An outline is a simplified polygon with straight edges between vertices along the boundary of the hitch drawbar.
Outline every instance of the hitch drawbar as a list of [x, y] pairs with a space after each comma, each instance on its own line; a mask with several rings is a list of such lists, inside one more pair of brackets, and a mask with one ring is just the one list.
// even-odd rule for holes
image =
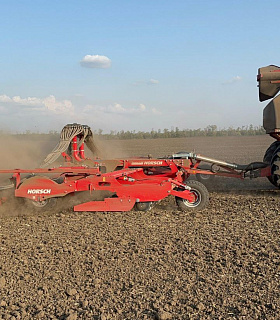
[[174, 154], [173, 153], [172, 158], [177, 159], [183, 158], [195, 160], [201, 162], [201, 161], [215, 165], [225, 168], [229, 168], [230, 169], [244, 171], [244, 172], [262, 169], [269, 167], [269, 164], [262, 162], [253, 162], [249, 164], [243, 165], [232, 163], [227, 162], [211, 158], [203, 156], [193, 153], [189, 153], [185, 152], [187, 153], [180, 153]]

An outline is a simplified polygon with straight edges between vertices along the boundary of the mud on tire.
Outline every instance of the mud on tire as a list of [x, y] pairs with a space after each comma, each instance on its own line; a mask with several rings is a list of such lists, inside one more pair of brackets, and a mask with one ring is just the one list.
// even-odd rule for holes
[[194, 201], [191, 202], [185, 199], [179, 197], [175, 197], [176, 203], [178, 207], [181, 211], [198, 211], [202, 210], [208, 205], [209, 199], [209, 194], [207, 189], [203, 184], [198, 181], [192, 180], [190, 180], [186, 182], [187, 186], [191, 187], [191, 191], [194, 196]]

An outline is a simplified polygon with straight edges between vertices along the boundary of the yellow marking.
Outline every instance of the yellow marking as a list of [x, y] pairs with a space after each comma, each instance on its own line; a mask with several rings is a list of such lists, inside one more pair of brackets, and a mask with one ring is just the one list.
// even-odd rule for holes
[[106, 180], [106, 177], [103, 177], [103, 182], [107, 181]]

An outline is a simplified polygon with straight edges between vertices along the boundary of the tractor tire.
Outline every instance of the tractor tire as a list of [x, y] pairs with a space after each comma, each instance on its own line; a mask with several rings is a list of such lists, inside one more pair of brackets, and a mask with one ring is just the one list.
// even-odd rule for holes
[[195, 211], [200, 211], [204, 209], [208, 204], [209, 200], [209, 194], [207, 189], [203, 184], [198, 181], [192, 180], [187, 181], [187, 186], [191, 187], [191, 191], [194, 196], [194, 201], [191, 202], [185, 199], [176, 196], [175, 198], [178, 208], [182, 211], [190, 211], [188, 212]]
[[280, 141], [276, 141], [272, 143], [266, 151], [263, 159], [263, 162], [268, 163], [270, 164], [272, 159], [273, 155], [278, 147], [280, 147]]
[[135, 204], [135, 209], [138, 211], [149, 211], [152, 207], [152, 202], [138, 202], [136, 203]]
[[269, 181], [271, 181], [273, 185], [274, 185], [280, 189], [280, 148], [276, 150], [273, 156], [271, 164], [271, 175]]
[[[273, 169], [273, 162], [274, 162], [276, 157], [275, 153], [279, 152], [280, 150], [280, 141], [274, 141], [266, 151], [263, 160], [263, 162], [270, 164], [272, 167]], [[272, 173], [272, 175], [267, 177], [268, 179], [274, 186], [279, 187], [279, 185], [277, 182], [278, 178]]]

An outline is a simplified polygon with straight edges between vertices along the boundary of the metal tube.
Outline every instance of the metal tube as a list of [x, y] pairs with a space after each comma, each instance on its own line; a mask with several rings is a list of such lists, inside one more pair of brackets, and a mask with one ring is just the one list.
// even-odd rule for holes
[[233, 163], [229, 163], [224, 161], [214, 159], [207, 157], [202, 156], [194, 153], [184, 152], [179, 152], [181, 153], [173, 154], [172, 157], [176, 159], [177, 158], [193, 159], [195, 160], [207, 162], [209, 163], [218, 165], [234, 169], [238, 169], [238, 165]]
[[199, 155], [193, 154], [194, 158], [194, 159], [207, 162], [218, 165], [234, 169], [238, 168], [237, 167], [237, 165], [232, 163], [230, 163], [223, 161], [218, 160], [207, 157], [206, 157]]

